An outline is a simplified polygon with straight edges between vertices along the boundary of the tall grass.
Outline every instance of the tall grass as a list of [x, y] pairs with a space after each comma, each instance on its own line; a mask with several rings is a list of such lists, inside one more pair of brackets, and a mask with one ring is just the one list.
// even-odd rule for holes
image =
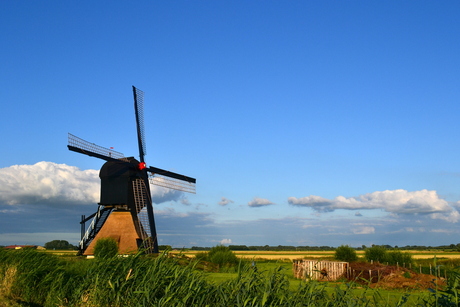
[[115, 257], [118, 253], [118, 244], [116, 240], [110, 237], [106, 238], [100, 238], [96, 243], [94, 249], [94, 256], [99, 259], [106, 259]]
[[[3, 290], [0, 294], [13, 299], [19, 299], [33, 306], [189, 306], [400, 306], [407, 305], [406, 295], [396, 302], [384, 297], [377, 291], [366, 291], [356, 292], [354, 283], [340, 284], [331, 291], [326, 282], [301, 282], [296, 290], [292, 290], [287, 276], [282, 268], [276, 268], [264, 273], [244, 263], [240, 264], [236, 278], [217, 284], [208, 282], [203, 274], [197, 271], [194, 262], [184, 265], [179, 263], [180, 259], [169, 258], [165, 255], [154, 257], [136, 255], [124, 258], [117, 257], [108, 259], [71, 261], [31, 250], [17, 251], [0, 250], [0, 279]], [[458, 304], [458, 288], [460, 277], [445, 289], [435, 289], [431, 296], [427, 295], [418, 301], [419, 306], [433, 306], [434, 301], [450, 307], [447, 303]]]

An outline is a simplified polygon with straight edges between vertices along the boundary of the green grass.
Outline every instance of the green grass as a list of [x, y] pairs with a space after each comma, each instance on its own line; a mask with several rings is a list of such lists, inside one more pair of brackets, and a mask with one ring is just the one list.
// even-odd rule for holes
[[207, 273], [205, 276], [208, 281], [217, 284], [219, 284], [226, 281], [237, 278], [238, 273]]
[[[407, 297], [407, 304], [409, 305], [414, 304], [423, 297], [424, 291], [414, 291], [410, 292], [403, 290], [394, 290], [380, 289], [376, 290], [356, 284], [351, 287], [347, 290], [347, 285], [342, 282], [322, 282], [324, 289], [328, 295], [334, 295], [339, 287], [340, 291], [350, 291], [355, 297], [366, 297], [369, 301], [375, 297], [380, 297], [381, 303], [385, 302], [389, 305], [396, 306], [398, 302]], [[304, 283], [299, 279], [294, 278], [292, 270], [292, 262], [288, 261], [274, 260], [266, 260], [264, 261], [257, 261], [256, 266], [265, 277], [267, 277], [279, 268], [282, 268], [282, 272], [287, 276], [290, 285], [289, 287], [291, 291], [295, 291]], [[205, 275], [208, 281], [218, 284], [237, 278], [238, 273], [209, 273]]]
[[0, 304], [16, 307], [16, 302], [21, 302], [21, 306], [149, 306], [322, 306], [415, 306], [431, 306], [438, 301], [446, 306], [450, 303], [457, 303], [459, 274], [445, 290], [432, 293], [422, 292], [416, 294], [383, 290], [375, 290], [352, 283], [306, 282], [293, 279], [290, 262], [272, 261], [257, 262], [257, 271], [251, 266], [251, 262], [242, 262], [236, 272], [224, 273], [205, 273], [196, 269], [195, 263], [181, 258], [170, 258], [164, 255], [154, 257], [138, 255], [122, 258], [85, 260], [78, 258], [60, 257], [37, 251], [12, 251], [0, 250], [0, 280], [2, 284], [0, 291]]

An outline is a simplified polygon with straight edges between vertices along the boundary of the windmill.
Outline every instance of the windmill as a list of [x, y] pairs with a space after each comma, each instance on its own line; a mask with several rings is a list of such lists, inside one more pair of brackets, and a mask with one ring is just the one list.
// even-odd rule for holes
[[[186, 192], [195, 193], [196, 179], [155, 167], [147, 166], [144, 159], [146, 154], [143, 107], [144, 93], [140, 90], [133, 86], [134, 104], [139, 152], [139, 161], [133, 157], [126, 157], [112, 148], [108, 149], [86, 141], [69, 133], [68, 138], [68, 149], [80, 153], [101, 159], [106, 161], [100, 171], [101, 186], [100, 201], [96, 212], [87, 217], [82, 216], [81, 225], [81, 240], [79, 244], [79, 254], [88, 255], [93, 254], [95, 242], [100, 238], [111, 237], [118, 241], [120, 253], [136, 252], [140, 247], [148, 253], [158, 253], [158, 243], [149, 183], [162, 187]], [[87, 230], [85, 223], [92, 220]]]

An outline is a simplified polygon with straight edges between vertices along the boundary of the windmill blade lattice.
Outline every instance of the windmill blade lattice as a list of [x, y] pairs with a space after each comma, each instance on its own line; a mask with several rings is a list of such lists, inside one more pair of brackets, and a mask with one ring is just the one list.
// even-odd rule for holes
[[140, 90], [133, 86], [134, 102], [135, 110], [136, 124], [137, 128], [138, 140], [139, 152], [140, 162], [145, 162], [143, 157], [147, 154], [146, 151], [146, 147], [144, 127], [144, 91]]
[[91, 143], [80, 138], [72, 134], [68, 133], [68, 148], [73, 151], [82, 153], [91, 156], [97, 157], [103, 159], [107, 161], [116, 159], [121, 161], [128, 162], [128, 160], [122, 153]]
[[189, 182], [172, 178], [163, 176], [156, 174], [149, 173], [149, 180], [151, 184], [162, 187], [190, 193], [196, 194], [196, 184], [192, 182]]

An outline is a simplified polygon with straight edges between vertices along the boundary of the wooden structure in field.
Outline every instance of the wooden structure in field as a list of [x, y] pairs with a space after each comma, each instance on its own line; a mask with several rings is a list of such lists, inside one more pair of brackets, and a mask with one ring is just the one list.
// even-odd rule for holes
[[297, 260], [293, 260], [293, 273], [295, 278], [304, 279], [323, 280], [334, 281], [344, 277], [348, 276], [350, 267], [348, 262], [325, 261], [315, 260], [299, 259]]

